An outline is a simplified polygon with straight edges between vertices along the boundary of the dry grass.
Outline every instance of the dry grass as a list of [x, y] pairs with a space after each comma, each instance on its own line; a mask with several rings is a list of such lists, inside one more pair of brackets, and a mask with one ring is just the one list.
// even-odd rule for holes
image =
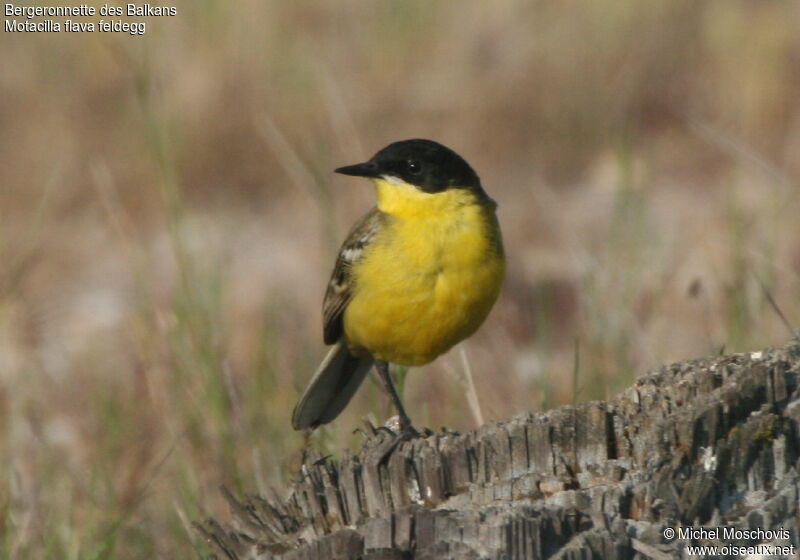
[[[614, 393], [647, 368], [690, 356], [780, 344], [788, 335], [770, 297], [792, 325], [800, 325], [800, 95], [800, 39], [797, 2], [710, 1], [488, 2], [266, 2], [180, 2], [176, 18], [148, 20], [147, 36], [3, 34], [0, 82], [0, 409], [0, 558], [201, 558], [205, 546], [189, 526], [190, 520], [227, 514], [217, 487], [261, 492], [290, 476], [299, 459], [303, 439], [289, 428], [290, 407], [322, 354], [319, 300], [345, 227], [372, 204], [368, 185], [330, 173], [333, 167], [358, 161], [394, 139], [423, 136], [449, 144], [473, 163], [499, 206], [511, 268], [502, 298], [484, 328], [467, 344], [471, 383], [457, 351], [409, 375], [405, 390], [410, 413], [420, 423], [468, 430], [479, 415], [489, 420]], [[387, 404], [374, 384], [367, 384], [342, 418], [313, 437], [313, 444], [334, 452], [352, 441], [351, 431], [366, 412], [382, 420]]]

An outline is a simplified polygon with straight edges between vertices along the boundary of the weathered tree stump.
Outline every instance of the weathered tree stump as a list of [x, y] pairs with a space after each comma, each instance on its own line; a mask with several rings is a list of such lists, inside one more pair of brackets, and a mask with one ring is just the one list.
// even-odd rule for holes
[[[524, 414], [465, 434], [443, 433], [393, 446], [391, 438], [380, 430], [367, 439], [362, 450], [336, 461], [321, 461], [304, 466], [300, 479], [287, 490], [285, 499], [253, 495], [240, 501], [229, 495], [236, 526], [226, 527], [211, 518], [198, 527], [224, 559], [421, 559], [646, 558], [663, 559], [681, 557], [689, 540], [664, 538], [665, 528], [693, 526], [784, 529], [775, 539], [745, 541], [800, 546], [800, 437], [800, 342], [794, 341], [784, 348], [677, 363], [645, 375], [615, 399], [559, 408], [543, 414]], [[736, 542], [720, 538], [712, 544]]]

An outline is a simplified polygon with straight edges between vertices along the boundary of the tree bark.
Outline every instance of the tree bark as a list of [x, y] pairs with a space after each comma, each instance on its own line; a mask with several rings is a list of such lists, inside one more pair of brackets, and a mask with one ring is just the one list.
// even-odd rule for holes
[[[234, 526], [226, 526], [212, 519], [197, 525], [223, 559], [351, 560], [428, 559], [643, 558], [664, 559], [685, 556], [687, 544], [766, 543], [800, 546], [800, 507], [800, 343], [796, 340], [782, 348], [675, 363], [643, 376], [614, 400], [561, 407], [543, 414], [525, 414], [463, 434], [448, 432], [401, 443], [380, 429], [369, 436], [358, 453], [346, 453], [340, 461], [321, 460], [304, 466], [298, 480], [286, 490], [286, 499], [253, 495], [238, 500], [226, 493], [233, 509]], [[665, 529], [702, 526], [781, 530], [775, 535], [747, 540], [720, 536], [705, 539], [665, 538]]]

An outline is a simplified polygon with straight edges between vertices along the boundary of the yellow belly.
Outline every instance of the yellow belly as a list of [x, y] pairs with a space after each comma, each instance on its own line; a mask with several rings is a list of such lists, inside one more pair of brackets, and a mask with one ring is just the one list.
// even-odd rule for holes
[[504, 261], [498, 232], [492, 233], [497, 224], [493, 215], [487, 216], [488, 211], [477, 206], [465, 206], [453, 210], [445, 219], [440, 212], [392, 218], [352, 270], [355, 288], [353, 297], [344, 314], [344, 334], [351, 351], [357, 354], [369, 353], [377, 359], [402, 365], [419, 365], [428, 363], [460, 341], [474, 333], [487, 316], [498, 295], [504, 275]]

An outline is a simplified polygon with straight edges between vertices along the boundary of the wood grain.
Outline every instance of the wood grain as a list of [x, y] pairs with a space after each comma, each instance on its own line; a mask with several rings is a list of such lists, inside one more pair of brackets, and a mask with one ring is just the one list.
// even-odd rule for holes
[[666, 527], [710, 525], [790, 530], [790, 539], [776, 542], [800, 547], [798, 527], [800, 484], [800, 345], [796, 340], [783, 348], [676, 363], [641, 377], [614, 400], [564, 407], [541, 414], [524, 414], [465, 434], [441, 433], [396, 445], [382, 429], [371, 433], [358, 453], [344, 455], [341, 461], [310, 461], [282, 498], [255, 495], [238, 498], [226, 493], [235, 521], [231, 526], [209, 519], [197, 526], [221, 557], [235, 560], [398, 559], [672, 558], [679, 556], [687, 541], [664, 539]]

